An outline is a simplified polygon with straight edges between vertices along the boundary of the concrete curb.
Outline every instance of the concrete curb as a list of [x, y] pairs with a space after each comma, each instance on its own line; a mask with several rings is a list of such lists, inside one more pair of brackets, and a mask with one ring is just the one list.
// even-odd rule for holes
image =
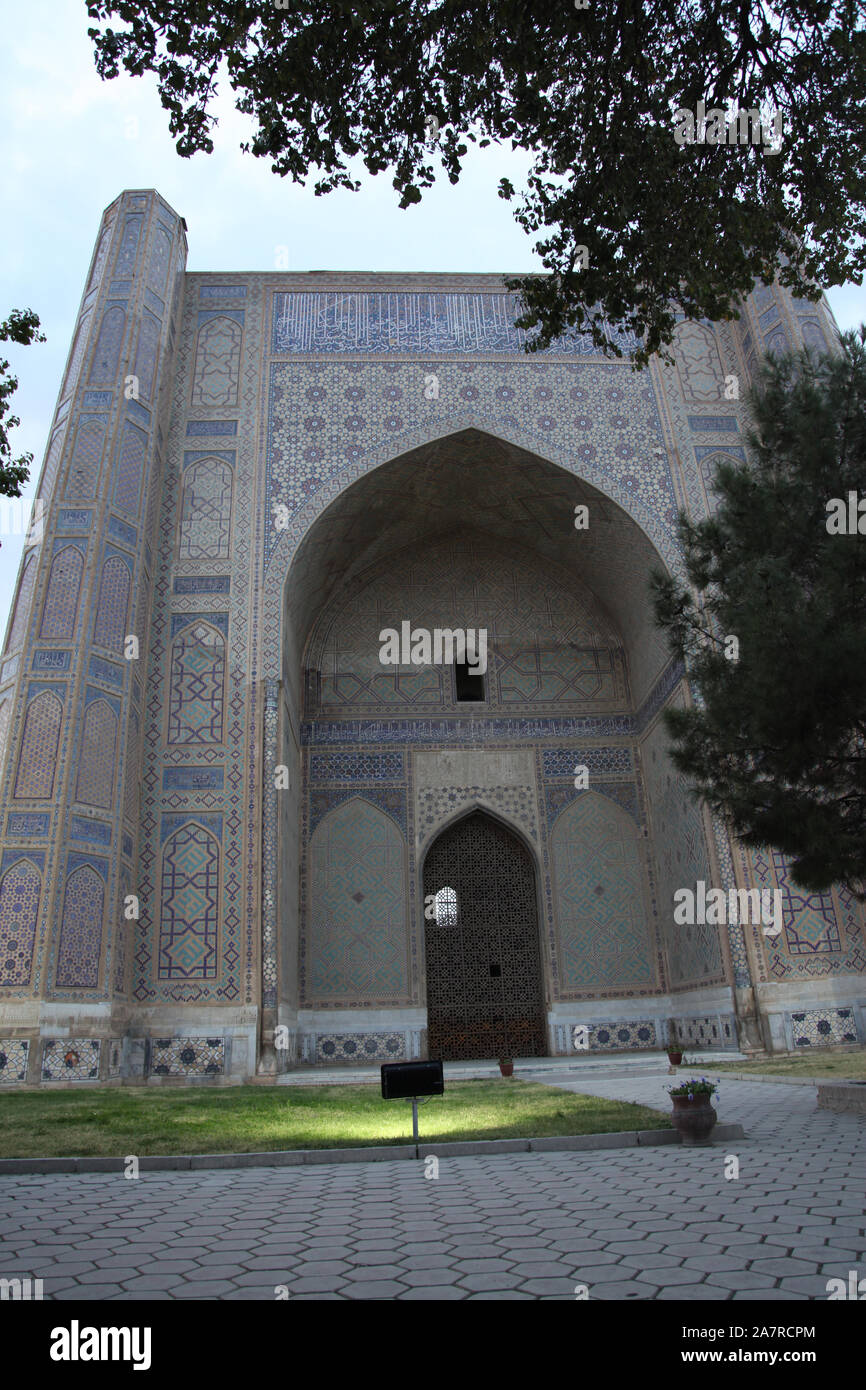
[[[400, 1159], [422, 1159], [428, 1156], [447, 1157], [539, 1152], [580, 1151], [663, 1146], [680, 1143], [674, 1129], [661, 1129], [577, 1136], [554, 1136], [541, 1138], [431, 1143], [341, 1149], [303, 1150], [211, 1155], [141, 1156], [138, 1160], [140, 1171], [190, 1171], [386, 1161]], [[68, 1174], [123, 1172], [127, 1159], [108, 1157], [0, 1159], [0, 1176], [61, 1173]], [[712, 1140], [724, 1142], [745, 1137], [741, 1124], [716, 1124]]]
[[832, 1078], [820, 1078], [790, 1077], [779, 1074], [755, 1074], [736, 1072], [718, 1072], [709, 1067], [704, 1074], [709, 1076], [712, 1072], [713, 1077], [721, 1082], [725, 1079], [764, 1083], [773, 1083], [787, 1085], [807, 1085], [816, 1086], [830, 1082]]

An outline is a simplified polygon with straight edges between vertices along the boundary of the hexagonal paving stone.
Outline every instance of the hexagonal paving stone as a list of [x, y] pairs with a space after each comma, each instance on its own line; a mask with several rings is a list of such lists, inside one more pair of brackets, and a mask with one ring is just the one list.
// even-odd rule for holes
[[459, 1281], [462, 1286], [474, 1292], [487, 1292], [515, 1289], [515, 1283], [508, 1273], [484, 1272], [466, 1272]]
[[454, 1242], [450, 1248], [450, 1252], [455, 1259], [476, 1259], [498, 1257], [502, 1256], [502, 1249], [499, 1245], [467, 1242], [463, 1243]]
[[133, 1297], [144, 1291], [164, 1291], [169, 1292], [173, 1290], [178, 1282], [177, 1278], [169, 1276], [140, 1275], [134, 1278], [122, 1281], [124, 1289]]
[[[352, 1299], [393, 1299], [406, 1294], [409, 1291], [406, 1284], [392, 1280], [380, 1280], [362, 1284], [356, 1284], [344, 1287], [341, 1291], [345, 1297]], [[416, 1293], [426, 1293], [426, 1290], [415, 1290]]]
[[653, 1287], [635, 1280], [628, 1280], [624, 1279], [619, 1281], [599, 1282], [590, 1293], [590, 1298], [617, 1301], [621, 1299], [652, 1299], [655, 1292]]
[[704, 1283], [681, 1286], [669, 1287], [659, 1289], [656, 1296], [658, 1301], [727, 1301], [729, 1296], [724, 1290], [718, 1287], [711, 1287]]
[[[343, 1291], [345, 1282], [341, 1277], [327, 1276], [309, 1276], [301, 1278], [290, 1278], [275, 1281], [275, 1283], [287, 1285], [290, 1298], [301, 1293], [323, 1293], [333, 1291]], [[239, 1286], [251, 1286], [242, 1278], [237, 1281]]]
[[575, 1266], [570, 1260], [562, 1261], [548, 1259], [544, 1261], [522, 1262], [513, 1266], [512, 1271], [516, 1283], [522, 1279], [533, 1278], [571, 1278]]
[[733, 1293], [732, 1299], [738, 1301], [798, 1301], [806, 1296], [790, 1291], [774, 1288], [760, 1291], [752, 1291], [740, 1290]]
[[184, 1283], [191, 1284], [209, 1282], [216, 1280], [230, 1280], [246, 1272], [242, 1265], [227, 1262], [222, 1265], [212, 1265], [205, 1268], [198, 1267], [185, 1273], [182, 1277]]
[[[358, 1282], [382, 1281], [390, 1279], [407, 1277], [407, 1270], [393, 1263], [392, 1265], [382, 1265], [367, 1269], [347, 1266], [347, 1271], [345, 1277], [347, 1281]], [[427, 1273], [434, 1273], [432, 1270]]]
[[[332, 1279], [341, 1279], [347, 1276], [351, 1268], [347, 1262], [341, 1261], [328, 1261], [310, 1260], [291, 1264], [291, 1269], [287, 1271], [287, 1277], [299, 1278], [316, 1277], [328, 1277]], [[286, 1282], [286, 1279], [278, 1279], [274, 1282]]]
[[104, 1283], [109, 1280], [120, 1285], [127, 1279], [138, 1277], [139, 1271], [133, 1266], [129, 1265], [125, 1268], [118, 1267], [110, 1271], [98, 1269], [94, 1271], [84, 1272], [77, 1276], [79, 1284], [86, 1287], [87, 1285]]
[[632, 1273], [631, 1269], [627, 1269], [620, 1265], [597, 1265], [588, 1263], [584, 1265], [576, 1265], [573, 1272], [573, 1283], [582, 1283], [590, 1286], [590, 1298], [592, 1294], [592, 1285], [603, 1282], [622, 1281], [629, 1278]]
[[[395, 1296], [401, 1300], [414, 1301], [456, 1301], [464, 1299], [470, 1296], [469, 1291], [462, 1287], [455, 1285], [431, 1288], [427, 1287], [417, 1287], [406, 1290]], [[382, 1297], [389, 1297], [394, 1295], [378, 1295]]]
[[497, 1274], [508, 1273], [515, 1265], [516, 1261], [505, 1259], [488, 1259], [484, 1260], [462, 1260], [452, 1264], [464, 1274]]
[[487, 1290], [479, 1292], [471, 1292], [467, 1295], [470, 1300], [498, 1301], [502, 1300], [511, 1301], [533, 1301], [531, 1295], [512, 1289], [504, 1289], [495, 1291]]
[[641, 1274], [642, 1281], [660, 1288], [670, 1285], [683, 1285], [701, 1282], [705, 1278], [702, 1271], [692, 1270], [682, 1266], [678, 1266], [654, 1271], [646, 1271]]
[[584, 1281], [576, 1281], [563, 1278], [537, 1278], [528, 1280], [519, 1286], [520, 1290], [541, 1297], [559, 1296], [573, 1298], [575, 1294], [575, 1283]]
[[711, 1251], [701, 1255], [688, 1257], [685, 1262], [686, 1267], [708, 1273], [741, 1270], [745, 1267], [745, 1260], [736, 1253], [726, 1255]]
[[780, 1277], [786, 1275], [799, 1275], [806, 1276], [818, 1272], [814, 1262], [787, 1257], [766, 1259], [754, 1259], [749, 1261], [749, 1268], [753, 1271], [760, 1274], [768, 1274], [775, 1277]]
[[73, 1300], [100, 1301], [107, 1299], [124, 1292], [121, 1285], [108, 1283], [100, 1285], [95, 1284], [84, 1286], [77, 1284], [55, 1292], [52, 1297], [59, 1301]]
[[190, 1298], [217, 1299], [222, 1297], [227, 1292], [231, 1291], [234, 1286], [229, 1280], [215, 1280], [202, 1282], [189, 1283], [185, 1281], [179, 1284], [173, 1296], [177, 1298]]

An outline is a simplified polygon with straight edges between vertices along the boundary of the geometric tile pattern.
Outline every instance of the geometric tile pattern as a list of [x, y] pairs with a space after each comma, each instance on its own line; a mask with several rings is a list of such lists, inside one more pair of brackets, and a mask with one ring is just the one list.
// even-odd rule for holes
[[101, 1040], [88, 1040], [77, 1038], [66, 1040], [46, 1040], [43, 1045], [42, 1066], [42, 1079], [48, 1081], [82, 1081], [98, 1079], [99, 1061], [101, 1046]]
[[139, 215], [125, 217], [123, 230], [117, 256], [114, 267], [114, 275], [118, 281], [123, 276], [132, 275], [135, 269], [136, 257], [144, 219]]
[[5, 873], [0, 881], [0, 985], [11, 986], [26, 985], [30, 980], [41, 889], [41, 877], [35, 865], [28, 859], [18, 859]]
[[5, 650], [9, 652], [17, 651], [23, 642], [37, 573], [36, 552], [31, 550], [27, 555], [21, 571], [13, 617]]
[[198, 623], [187, 627], [176, 638], [172, 646], [168, 743], [173, 744], [199, 744], [220, 743], [223, 739], [223, 708], [225, 677], [225, 643], [222, 635], [211, 626]]
[[149, 1071], [151, 1075], [164, 1075], [187, 1076], [224, 1074], [226, 1045], [224, 1037], [208, 1038], [193, 1036], [175, 1036], [167, 1039], [153, 1039], [150, 1043], [150, 1062]]
[[[652, 1020], [608, 1021], [598, 1023], [585, 1023], [557, 1024], [554, 1029], [554, 1040], [557, 1054], [566, 1056], [588, 1051], [599, 1053], [621, 1051], [653, 1050], [659, 1047], [656, 1022]], [[576, 1038], [581, 1043], [578, 1049]], [[577, 1035], [575, 1029], [581, 1029]]]
[[689, 887], [694, 893], [698, 880], [711, 884], [713, 880], [700, 806], [692, 799], [686, 779], [673, 768], [668, 755], [668, 739], [662, 721], [658, 720], [643, 744], [643, 767], [649, 803], [652, 808], [655, 839], [654, 845], [658, 874], [658, 910], [666, 944], [671, 986], [676, 989], [724, 982], [724, 970], [719, 927], [712, 924], [679, 925], [673, 922], [674, 892]]
[[59, 988], [95, 988], [98, 984], [103, 928], [105, 885], [103, 878], [89, 865], [83, 865], [67, 877], [59, 943], [56, 983]]
[[217, 459], [204, 459], [192, 464], [185, 472], [181, 511], [179, 555], [180, 559], [227, 558], [230, 552], [233, 476], [231, 467]]
[[217, 839], [202, 826], [191, 823], [181, 827], [167, 840], [163, 852], [159, 949], [159, 979], [215, 979], [219, 963], [217, 958], [220, 860], [220, 847]]
[[78, 595], [84, 564], [83, 552], [76, 546], [67, 546], [56, 554], [52, 562], [39, 635], [43, 638], [72, 640], [78, 608]]
[[677, 366], [683, 395], [686, 399], [719, 402], [719, 384], [724, 375], [714, 334], [698, 322], [681, 322], [675, 330], [674, 345], [677, 352]]
[[397, 823], [405, 835], [407, 831], [407, 816], [406, 793], [404, 787], [387, 787], [380, 784], [362, 785], [351, 783], [340, 786], [314, 786], [310, 787], [308, 831], [311, 835], [325, 815], [341, 804], [360, 795], [367, 801], [381, 809]]
[[436, 838], [424, 860], [423, 885], [425, 905], [432, 895], [437, 911], [432, 919], [425, 913], [424, 931], [428, 1045], [431, 1056], [451, 1060], [487, 1056], [544, 1056], [547, 1051], [543, 980], [539, 944], [535, 857], [512, 832], [483, 811], [476, 810], [447, 826]]
[[452, 786], [419, 789], [417, 823], [418, 833], [425, 839], [435, 826], [468, 803], [485, 804], [501, 812], [511, 820], [519, 823], [534, 840], [538, 840], [535, 789], [527, 786]]
[[860, 1041], [853, 1009], [849, 1008], [825, 1008], [792, 1013], [791, 1018], [794, 1048], [805, 1048], [856, 1043]]
[[320, 1005], [400, 1002], [407, 990], [407, 934], [405, 877], [406, 845], [393, 820], [367, 801], [356, 798], [330, 812], [315, 830], [310, 843], [310, 906], [306, 948], [308, 976], [303, 994], [308, 1003]]
[[[383, 665], [379, 660], [379, 631], [410, 621], [414, 629], [486, 629], [488, 670], [481, 713], [531, 704], [538, 712], [627, 710], [628, 703], [619, 638], [590, 592], [560, 585], [535, 556], [474, 536], [426, 545], [420, 559], [413, 549], [378, 566], [347, 599], [342, 595], [321, 614], [309, 647], [308, 664], [322, 675], [317, 693], [308, 685], [308, 713], [335, 717], [353, 712], [419, 714], [443, 709], [466, 713], [466, 706], [459, 701], [449, 665]], [[393, 611], [397, 594], [401, 611]]]
[[67, 479], [63, 495], [65, 500], [90, 500], [95, 498], [105, 437], [107, 416], [82, 416], [79, 421], [74, 449], [67, 473]]
[[122, 652], [127, 631], [131, 578], [128, 565], [117, 556], [111, 556], [103, 562], [96, 619], [93, 638], [94, 644], [118, 652]]
[[118, 374], [120, 352], [126, 324], [126, 316], [124, 308], [119, 305], [113, 305], [105, 309], [90, 368], [89, 384], [113, 384]]
[[171, 252], [171, 234], [162, 224], [158, 224], [154, 231], [147, 275], [147, 285], [159, 295], [164, 294], [165, 278], [169, 267]]
[[204, 322], [199, 330], [192, 390], [192, 404], [203, 406], [227, 406], [237, 404], [238, 383], [241, 349], [242, 323], [226, 316], [216, 316]]
[[28, 705], [20, 748], [18, 772], [15, 787], [15, 798], [50, 798], [53, 792], [56, 769], [56, 762], [63, 708], [61, 701], [52, 691], [41, 691]]
[[401, 1032], [350, 1032], [346, 1033], [317, 1034], [315, 1038], [315, 1061], [320, 1063], [372, 1061], [399, 1061], [407, 1058], [406, 1035]]
[[87, 706], [83, 726], [81, 747], [79, 756], [75, 797], [77, 801], [105, 809], [110, 809], [112, 805], [115, 780], [115, 767], [118, 724], [117, 716], [107, 699], [97, 699]]
[[374, 754], [357, 752], [350, 753], [316, 754], [310, 758], [310, 782], [340, 781], [345, 782], [391, 780], [401, 780], [404, 775], [404, 759], [401, 753]]
[[134, 374], [138, 379], [138, 390], [141, 397], [146, 401], [152, 398], [158, 346], [161, 330], [160, 321], [153, 314], [145, 312], [142, 317], [135, 359]]
[[0, 1037], [0, 1085], [18, 1083], [26, 1080], [27, 1063], [30, 1045], [29, 1040], [6, 1037]]
[[658, 987], [642, 888], [641, 845], [637, 828], [629, 816], [605, 797], [586, 790], [557, 818], [550, 838], [554, 880], [557, 889], [561, 984], [565, 998], [579, 991], [620, 991]]
[[12, 711], [13, 700], [7, 697], [0, 700], [0, 766], [2, 766], [2, 762], [6, 746], [8, 729]]
[[734, 1016], [730, 1014], [680, 1018], [675, 1019], [675, 1039], [688, 1046], [697, 1047], [706, 1046], [716, 1050], [726, 1048], [737, 1049], [737, 1036]]
[[779, 851], [743, 851], [751, 879], [758, 887], [771, 891], [778, 889], [782, 894], [783, 930], [777, 937], [758, 936], [770, 979], [823, 978], [866, 970], [866, 937], [863, 908], [843, 886], [827, 892], [810, 894], [794, 883], [788, 863]]
[[115, 471], [113, 499], [113, 505], [133, 516], [138, 515], [141, 484], [147, 445], [147, 434], [137, 426], [127, 421], [124, 426], [124, 432]]

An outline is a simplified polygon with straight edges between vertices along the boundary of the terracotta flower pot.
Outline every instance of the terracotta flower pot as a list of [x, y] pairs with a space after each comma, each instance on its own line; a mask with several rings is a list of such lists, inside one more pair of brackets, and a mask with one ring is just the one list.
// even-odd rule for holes
[[673, 1066], [677, 1066], [681, 1064], [683, 1055], [682, 1051], [669, 1050], [668, 1055], [669, 1063]]
[[501, 1074], [505, 1077], [510, 1077], [513, 1073], [513, 1062], [509, 1061], [500, 1061], [499, 1064]]
[[687, 1096], [672, 1096], [673, 1108], [673, 1123], [680, 1135], [684, 1146], [704, 1146], [710, 1144], [710, 1137], [717, 1121], [717, 1114], [711, 1103], [711, 1096], [706, 1094], [696, 1094], [692, 1100]]

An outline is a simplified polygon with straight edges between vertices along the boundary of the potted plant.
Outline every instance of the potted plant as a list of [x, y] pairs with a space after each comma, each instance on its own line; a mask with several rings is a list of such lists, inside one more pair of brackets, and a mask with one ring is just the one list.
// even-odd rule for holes
[[675, 1042], [670, 1042], [667, 1047], [667, 1053], [669, 1062], [671, 1066], [677, 1066], [681, 1064], [683, 1056], [682, 1045]]
[[668, 1089], [673, 1103], [673, 1124], [679, 1133], [684, 1146], [705, 1146], [711, 1142], [710, 1137], [718, 1117], [710, 1101], [718, 1088], [715, 1084], [702, 1077], [690, 1079]]
[[513, 1059], [509, 1057], [501, 1057], [499, 1060], [499, 1066], [502, 1077], [510, 1077], [513, 1073]]

